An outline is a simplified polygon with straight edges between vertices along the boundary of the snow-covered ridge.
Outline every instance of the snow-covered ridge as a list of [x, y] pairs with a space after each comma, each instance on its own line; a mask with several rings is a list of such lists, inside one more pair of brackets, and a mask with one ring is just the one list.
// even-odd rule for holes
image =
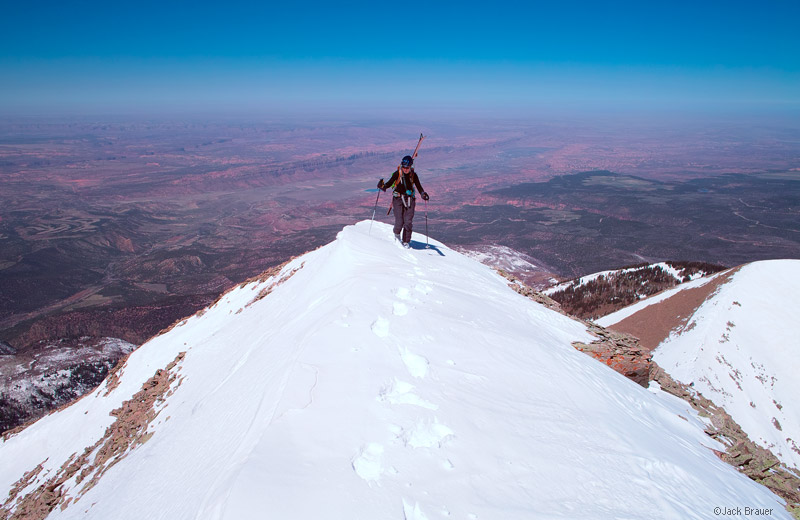
[[[34, 504], [44, 483], [58, 490], [49, 518], [139, 519], [350, 518], [429, 520], [436, 518], [719, 518], [714, 508], [734, 504], [771, 510], [771, 518], [790, 518], [778, 498], [720, 461], [709, 448], [723, 448], [702, 433], [704, 423], [682, 401], [642, 388], [576, 350], [571, 342], [592, 340], [583, 325], [515, 293], [497, 273], [431, 239], [431, 248], [402, 249], [394, 242], [390, 225], [365, 222], [346, 227], [333, 243], [288, 262], [278, 273], [233, 289], [215, 304], [133, 351], [117, 377], [68, 408], [47, 417], [0, 444], [0, 488], [15, 492], [1, 509], [6, 514]], [[138, 415], [137, 438], [109, 457], [103, 443], [133, 403], [151, 403]]]
[[615, 270], [609, 270], [591, 274], [574, 279], [562, 282], [546, 289], [543, 293], [549, 296], [555, 293], [563, 290], [569, 288], [577, 289], [601, 278], [607, 278], [613, 275], [623, 275], [627, 273], [635, 273], [647, 269], [660, 268], [665, 273], [671, 276], [679, 283], [695, 280], [707, 275], [707, 272], [701, 271], [689, 275], [685, 275], [682, 270], [674, 268], [670, 263], [664, 262], [660, 262], [653, 264], [633, 267]]
[[751, 263], [741, 267], [698, 308], [693, 312], [686, 325], [674, 331], [655, 351], [654, 360], [678, 381], [688, 384], [728, 412], [753, 441], [769, 449], [786, 464], [800, 469], [800, 407], [797, 397], [800, 393], [800, 335], [796, 326], [800, 312], [800, 260], [775, 260]]

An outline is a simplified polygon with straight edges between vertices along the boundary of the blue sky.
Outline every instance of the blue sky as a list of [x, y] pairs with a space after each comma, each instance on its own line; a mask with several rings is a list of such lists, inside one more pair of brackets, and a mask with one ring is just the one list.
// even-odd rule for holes
[[33, 1], [4, 6], [0, 27], [0, 111], [30, 111], [56, 109], [67, 111], [162, 109], [166, 107], [219, 109], [388, 108], [410, 105], [457, 110], [511, 107], [692, 109], [698, 107], [775, 109], [800, 107], [800, 38], [796, 26], [800, 16], [800, 1], [723, 2], [488, 2], [318, 3], [166, 2], [41, 2]]

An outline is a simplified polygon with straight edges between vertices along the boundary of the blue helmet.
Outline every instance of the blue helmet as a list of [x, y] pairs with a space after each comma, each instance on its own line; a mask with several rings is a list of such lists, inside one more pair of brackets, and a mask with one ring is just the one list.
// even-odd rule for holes
[[407, 155], [403, 157], [401, 162], [401, 166], [405, 168], [410, 167], [413, 165], [413, 159], [411, 156]]

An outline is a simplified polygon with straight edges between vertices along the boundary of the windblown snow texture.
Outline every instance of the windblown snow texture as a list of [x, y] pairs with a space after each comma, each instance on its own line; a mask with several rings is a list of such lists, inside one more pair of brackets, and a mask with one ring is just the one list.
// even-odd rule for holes
[[155, 416], [140, 439], [88, 489], [74, 477], [63, 483], [63, 499], [80, 498], [52, 511], [51, 518], [139, 519], [152, 517], [176, 519], [318, 518], [431, 520], [437, 518], [494, 519], [569, 518], [719, 518], [714, 508], [735, 505], [773, 509], [772, 518], [788, 518], [779, 499], [717, 459], [710, 448], [721, 448], [702, 433], [703, 424], [683, 402], [635, 384], [573, 348], [571, 342], [592, 340], [582, 325], [513, 292], [499, 274], [431, 239], [431, 249], [398, 249], [394, 244], [390, 226], [366, 221], [344, 229], [333, 243], [293, 260], [276, 275], [233, 289], [213, 306], [139, 348], [130, 357], [114, 385], [107, 384], [65, 410], [45, 418], [0, 445], [0, 483], [5, 490], [41, 463], [41, 470], [8, 506], [12, 511], [29, 492], [58, 472], [70, 457], [95, 444], [119, 417], [109, 416], [159, 371], [158, 385], [171, 385], [154, 403]]
[[693, 387], [729, 413], [753, 441], [769, 449], [785, 463], [800, 469], [800, 364], [800, 332], [797, 327], [800, 305], [800, 260], [772, 260], [747, 264], [740, 269], [693, 313], [687, 324], [664, 341], [655, 352], [654, 359], [674, 378]]

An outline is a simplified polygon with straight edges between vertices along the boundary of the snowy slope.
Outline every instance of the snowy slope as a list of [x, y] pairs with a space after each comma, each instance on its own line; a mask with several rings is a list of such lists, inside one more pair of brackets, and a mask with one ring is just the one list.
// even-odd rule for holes
[[[592, 340], [582, 325], [517, 294], [494, 271], [432, 240], [433, 249], [404, 250], [394, 243], [389, 225], [363, 222], [345, 228], [333, 243], [293, 260], [274, 276], [233, 289], [214, 306], [142, 346], [130, 356], [115, 386], [111, 381], [67, 409], [47, 417], [0, 445], [0, 489], [22, 491], [5, 507], [26, 507], [20, 500], [62, 469], [81, 465], [82, 471], [62, 475], [64, 497], [48, 518], [144, 519], [425, 519], [636, 518], [719, 518], [714, 508], [735, 505], [771, 509], [771, 518], [789, 518], [780, 499], [718, 460], [709, 448], [722, 448], [701, 432], [703, 424], [680, 400], [642, 388], [571, 347], [570, 342]], [[93, 469], [88, 466], [116, 449], [108, 444], [84, 453], [127, 415], [115, 411], [160, 370], [147, 389], [170, 388], [153, 406], [158, 413], [139, 440]], [[146, 400], [141, 393], [127, 407]]]
[[674, 378], [686, 384], [692, 383], [698, 391], [728, 412], [752, 440], [770, 449], [785, 463], [800, 468], [800, 359], [800, 331], [798, 327], [800, 312], [800, 260], [775, 260], [751, 263], [742, 267], [695, 311], [686, 326], [670, 335], [655, 351], [654, 360]]

